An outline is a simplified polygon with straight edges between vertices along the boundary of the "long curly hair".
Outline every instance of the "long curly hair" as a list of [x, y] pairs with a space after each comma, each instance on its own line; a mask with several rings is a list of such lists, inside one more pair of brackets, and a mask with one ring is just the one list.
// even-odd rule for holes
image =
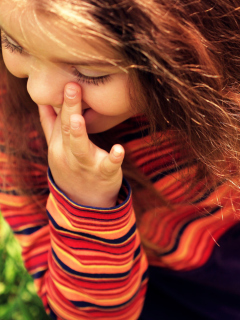
[[[118, 53], [121, 59], [111, 61], [128, 72], [134, 89], [130, 94], [133, 106], [146, 115], [150, 126], [150, 131], [153, 137], [156, 131], [172, 129], [180, 144], [184, 139], [189, 155], [189, 164], [194, 160], [198, 166], [198, 177], [211, 176], [215, 182], [223, 179], [232, 182], [240, 173], [240, 148], [239, 135], [240, 123], [239, 119], [240, 109], [240, 11], [239, 2], [235, 0], [73, 0], [41, 0], [28, 1], [14, 0], [17, 7], [35, 17], [34, 26], [48, 31], [48, 25], [41, 25], [41, 20], [36, 18], [42, 14], [50, 17], [49, 24], [55, 21], [57, 26], [65, 28], [65, 36], [85, 37], [90, 39], [99, 38]], [[1, 89], [6, 91], [1, 104], [3, 122], [7, 124], [11, 123], [11, 132], [5, 129], [6, 151], [19, 159], [16, 172], [23, 172], [26, 165], [21, 159], [30, 159], [34, 156], [29, 147], [27, 130], [29, 123], [43, 136], [38, 118], [37, 109], [26, 91], [26, 79], [16, 79], [10, 75], [1, 60]], [[40, 162], [47, 164], [47, 153], [44, 143], [39, 156]], [[45, 32], [46, 36], [54, 38], [49, 32]], [[156, 139], [153, 143], [161, 143]]]

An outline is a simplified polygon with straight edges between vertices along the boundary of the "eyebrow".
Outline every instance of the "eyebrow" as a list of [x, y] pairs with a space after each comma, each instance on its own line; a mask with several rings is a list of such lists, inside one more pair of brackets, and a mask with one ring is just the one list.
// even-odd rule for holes
[[93, 60], [89, 59], [85, 61], [84, 60], [72, 61], [62, 59], [58, 59], [52, 58], [51, 61], [55, 63], [63, 63], [69, 65], [75, 65], [88, 66], [111, 67], [118, 67], [108, 62], [97, 60]]
[[[105, 61], [95, 59], [81, 60], [72, 61], [61, 59], [51, 58], [50, 61], [54, 63], [63, 63], [69, 65], [79, 65], [84, 66], [109, 67], [113, 67], [111, 68], [117, 67], [117, 66]], [[20, 45], [18, 41], [12, 36], [0, 25], [0, 29], [19, 46], [22, 47], [25, 52], [27, 52], [22, 45]]]

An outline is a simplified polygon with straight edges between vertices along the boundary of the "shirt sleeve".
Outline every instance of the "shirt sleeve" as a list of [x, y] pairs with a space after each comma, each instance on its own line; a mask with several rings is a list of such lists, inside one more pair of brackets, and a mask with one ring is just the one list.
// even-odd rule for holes
[[147, 259], [141, 246], [139, 233], [136, 227], [135, 216], [132, 205], [131, 188], [124, 179], [119, 195], [118, 206], [107, 209], [87, 207], [74, 203], [63, 194], [56, 185], [49, 169], [48, 174], [49, 195], [43, 195], [39, 197], [37, 203], [30, 201], [28, 197], [2, 193], [0, 203], [3, 215], [12, 228], [22, 247], [22, 255], [26, 268], [33, 277], [39, 295], [42, 299], [47, 313], [51, 315], [53, 319], [73, 320], [78, 319], [92, 319], [131, 320], [138, 319], [144, 303], [147, 284]]

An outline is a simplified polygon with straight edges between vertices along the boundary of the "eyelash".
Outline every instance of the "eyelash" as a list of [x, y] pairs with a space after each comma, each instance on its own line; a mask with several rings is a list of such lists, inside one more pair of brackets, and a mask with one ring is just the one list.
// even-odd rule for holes
[[[110, 75], [108, 75], [97, 77], [92, 77], [86, 76], [82, 74], [75, 68], [74, 69], [73, 74], [77, 77], [77, 81], [84, 83], [96, 85], [103, 84], [110, 80]], [[2, 32], [1, 37], [1, 42], [5, 49], [10, 50], [11, 54], [12, 53], [16, 52], [22, 54], [23, 50], [23, 48], [19, 46], [16, 46], [9, 42], [9, 41], [6, 36]]]
[[23, 48], [19, 46], [16, 46], [9, 42], [6, 36], [6, 34], [5, 36], [2, 32], [1, 38], [2, 46], [3, 44], [4, 48], [10, 50], [11, 53], [17, 52], [21, 54], [23, 50]]
[[108, 81], [110, 80], [110, 75], [108, 75], [97, 77], [92, 77], [86, 76], [82, 74], [75, 68], [73, 72], [73, 73], [77, 78], [77, 80], [83, 83], [91, 84], [95, 85], [104, 84]]

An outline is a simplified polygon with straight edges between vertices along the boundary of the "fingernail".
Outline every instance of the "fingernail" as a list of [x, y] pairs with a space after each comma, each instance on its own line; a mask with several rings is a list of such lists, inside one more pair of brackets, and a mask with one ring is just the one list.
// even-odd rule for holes
[[121, 156], [122, 154], [122, 149], [118, 148], [115, 148], [113, 151], [114, 156], [117, 157]]
[[77, 122], [71, 121], [71, 125], [72, 129], [79, 129], [80, 127], [80, 126], [79, 122]]
[[75, 130], [80, 128], [79, 115], [75, 114], [74, 114], [70, 116], [70, 124], [72, 129], [76, 129]]
[[70, 87], [66, 87], [65, 93], [67, 97], [67, 98], [72, 99], [74, 99], [76, 97], [78, 90], [74, 89], [76, 88]]

